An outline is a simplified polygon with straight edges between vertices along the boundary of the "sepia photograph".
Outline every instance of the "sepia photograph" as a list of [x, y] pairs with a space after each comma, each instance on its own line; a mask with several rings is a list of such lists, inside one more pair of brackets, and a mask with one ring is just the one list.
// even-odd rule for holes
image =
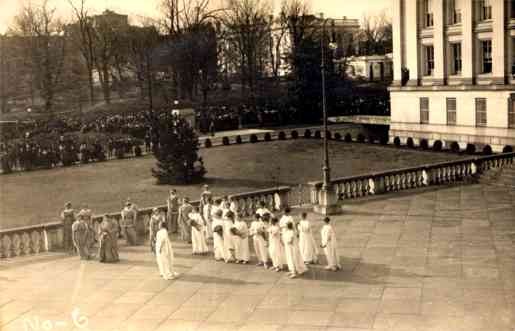
[[515, 0], [0, 0], [0, 331], [515, 331]]

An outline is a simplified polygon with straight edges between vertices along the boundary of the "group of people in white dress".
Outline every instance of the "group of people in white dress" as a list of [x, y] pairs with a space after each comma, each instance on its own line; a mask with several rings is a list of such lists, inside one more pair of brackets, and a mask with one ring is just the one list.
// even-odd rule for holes
[[[214, 199], [208, 187], [205, 186], [198, 206], [193, 206], [186, 197], [180, 205], [176, 190], [172, 190], [168, 199], [166, 213], [158, 208], [153, 208], [149, 223], [150, 250], [156, 257], [158, 268], [161, 276], [166, 279], [173, 279], [178, 276], [173, 267], [174, 254], [170, 237], [170, 233], [178, 233], [182, 240], [191, 244], [193, 255], [206, 255], [210, 253], [209, 240], [213, 241], [213, 253], [215, 260], [230, 263], [249, 264], [252, 244], [257, 261], [257, 265], [275, 271], [288, 270], [292, 278], [305, 273], [308, 265], [318, 263], [319, 252], [310, 220], [304, 212], [298, 221], [291, 215], [289, 207], [285, 207], [282, 215], [279, 219], [267, 208], [264, 200], [260, 203], [249, 225], [239, 214], [236, 201], [226, 197]], [[138, 217], [138, 208], [128, 199], [122, 211], [119, 223], [106, 214], [97, 228], [93, 223], [92, 212], [86, 205], [76, 214], [69, 202], [61, 214], [64, 225], [64, 247], [71, 252], [78, 253], [82, 260], [95, 258], [94, 245], [98, 242], [98, 257], [101, 262], [115, 262], [119, 261], [117, 240], [120, 231], [128, 246], [139, 244], [136, 228]], [[335, 271], [341, 268], [339, 263], [336, 234], [330, 223], [330, 219], [326, 217], [321, 230], [321, 245], [327, 260], [326, 269]]]
[[[288, 270], [291, 278], [301, 275], [307, 271], [307, 265], [318, 263], [318, 246], [316, 242], [311, 223], [306, 213], [302, 213], [300, 220], [296, 221], [290, 213], [290, 209], [286, 207], [281, 217], [277, 218], [266, 206], [265, 202], [261, 201], [249, 226], [245, 220], [239, 216], [236, 202], [226, 198], [218, 198], [214, 200], [211, 193], [206, 186], [201, 196], [199, 207], [191, 205], [188, 198], [184, 198], [181, 205], [178, 209], [178, 230], [181, 239], [191, 244], [193, 255], [205, 255], [209, 253], [208, 240], [213, 239], [213, 253], [215, 260], [230, 263], [246, 264], [250, 262], [250, 243], [249, 238], [251, 238], [258, 265], [274, 271]], [[170, 223], [160, 210], [155, 208], [150, 219], [149, 226], [151, 251], [155, 253], [161, 275], [166, 279], [173, 279], [178, 275], [173, 272], [173, 251], [167, 229]], [[327, 259], [327, 265], [325, 269], [335, 271], [341, 269], [337, 251], [337, 240], [335, 231], [330, 223], [330, 219], [326, 217], [320, 233], [321, 237], [321, 247]], [[176, 197], [176, 191], [170, 193]]]

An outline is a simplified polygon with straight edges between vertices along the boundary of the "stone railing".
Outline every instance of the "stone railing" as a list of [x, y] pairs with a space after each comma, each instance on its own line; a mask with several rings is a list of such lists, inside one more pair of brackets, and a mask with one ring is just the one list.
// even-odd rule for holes
[[[21, 227], [5, 230], [0, 230], [0, 258], [8, 258], [45, 252], [63, 249], [63, 224], [60, 220], [56, 222], [48, 223], [33, 226]], [[268, 209], [273, 210], [281, 209], [288, 205], [288, 199], [290, 187], [283, 186], [275, 188], [266, 189], [231, 195], [228, 197], [233, 199], [236, 203], [238, 210], [242, 217], [251, 217], [258, 207], [260, 201], [264, 201]], [[158, 205], [160, 206], [142, 208], [138, 210], [138, 219], [136, 223], [136, 230], [140, 238], [145, 238], [148, 232], [148, 227], [153, 208], [158, 208], [165, 213], [167, 209], [167, 205]], [[92, 219], [95, 233], [99, 233], [99, 227], [104, 215], [114, 219], [119, 223], [121, 219], [121, 212], [96, 215]], [[199, 201], [192, 201], [191, 204], [195, 206], [199, 206]]]
[[19, 227], [6, 230], [0, 230], [0, 258], [8, 258], [23, 255], [36, 254], [62, 248], [63, 239], [62, 222], [52, 222], [33, 226]]
[[[485, 171], [495, 168], [500, 168], [513, 165], [515, 153], [505, 153], [494, 155], [439, 163], [415, 167], [399, 169], [388, 171], [348, 177], [336, 178], [331, 181], [332, 187], [335, 191], [339, 200], [356, 198], [369, 195], [373, 195], [433, 185], [448, 184], [481, 175]], [[311, 187], [311, 203], [315, 205], [319, 203], [322, 186], [322, 182], [317, 181], [308, 183]]]
[[[231, 195], [227, 196], [236, 202], [238, 213], [243, 217], [251, 217], [259, 206], [260, 201], [264, 201], [269, 210], [278, 210], [283, 208], [288, 205], [288, 200], [290, 189], [287, 185], [274, 188], [254, 191]], [[168, 211], [166, 205], [157, 205], [159, 206], [147, 207], [138, 209], [138, 220], [136, 224], [136, 230], [140, 236], [148, 233], [148, 227], [153, 208], [157, 208], [164, 212]], [[96, 233], [97, 232], [104, 215], [99, 215], [92, 218]], [[121, 216], [121, 212], [116, 213], [108, 213], [106, 215], [115, 220], [120, 224]], [[200, 202], [199, 200], [189, 202], [194, 206], [199, 206]]]

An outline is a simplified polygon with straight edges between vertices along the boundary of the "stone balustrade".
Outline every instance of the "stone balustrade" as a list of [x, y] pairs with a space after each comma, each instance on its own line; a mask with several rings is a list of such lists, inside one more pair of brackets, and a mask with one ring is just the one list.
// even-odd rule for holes
[[[0, 258], [8, 258], [45, 252], [62, 249], [63, 247], [63, 224], [60, 220], [56, 222], [48, 223], [33, 226], [21, 227], [5, 230], [0, 230]], [[260, 201], [264, 201], [267, 207], [271, 210], [276, 210], [281, 209], [288, 205], [288, 199], [290, 187], [283, 186], [275, 188], [266, 189], [232, 195], [228, 196], [235, 201], [239, 214], [243, 217], [251, 217], [258, 207]], [[138, 210], [138, 219], [136, 223], [136, 231], [142, 239], [148, 234], [148, 227], [153, 208], [157, 208], [164, 212], [168, 211], [166, 205], [142, 208]], [[95, 215], [92, 219], [92, 224], [96, 233], [99, 233], [99, 227], [104, 215], [116, 220], [120, 225], [121, 216], [121, 212], [98, 215]], [[197, 200], [190, 203], [196, 207], [201, 203]]]
[[[504, 153], [495, 155], [472, 158], [463, 160], [444, 162], [416, 167], [406, 168], [355, 176], [336, 178], [331, 181], [332, 187], [340, 200], [356, 198], [371, 195], [380, 194], [421, 187], [432, 185], [448, 184], [481, 175], [485, 171], [495, 168], [500, 168], [513, 165], [515, 153]], [[308, 183], [311, 187], [311, 203], [315, 205], [319, 203], [322, 186], [322, 182], [318, 181]]]
[[0, 230], [0, 258], [9, 258], [24, 255], [36, 254], [62, 248], [63, 238], [63, 229], [62, 222], [52, 222], [33, 226], [19, 227], [6, 230]]
[[257, 209], [259, 208], [259, 204], [262, 200], [270, 211], [280, 210], [289, 205], [289, 195], [291, 188], [287, 186], [282, 186], [276, 188], [260, 190], [238, 194], [231, 195], [228, 197], [235, 202], [237, 207], [238, 213], [241, 217], [252, 217]]

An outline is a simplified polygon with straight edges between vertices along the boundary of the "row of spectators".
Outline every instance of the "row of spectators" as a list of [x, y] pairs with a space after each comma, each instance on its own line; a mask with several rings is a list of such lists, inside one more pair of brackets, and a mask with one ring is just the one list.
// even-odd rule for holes
[[141, 141], [130, 137], [116, 138], [108, 138], [106, 143], [96, 140], [91, 142], [74, 139], [66, 138], [62, 136], [57, 143], [40, 142], [30, 139], [25, 140], [21, 142], [0, 143], [0, 162], [3, 173], [9, 173], [13, 171], [28, 171], [36, 169], [48, 169], [63, 166], [70, 166], [79, 163], [85, 163], [103, 161], [107, 159], [129, 157], [142, 155], [141, 145]]

